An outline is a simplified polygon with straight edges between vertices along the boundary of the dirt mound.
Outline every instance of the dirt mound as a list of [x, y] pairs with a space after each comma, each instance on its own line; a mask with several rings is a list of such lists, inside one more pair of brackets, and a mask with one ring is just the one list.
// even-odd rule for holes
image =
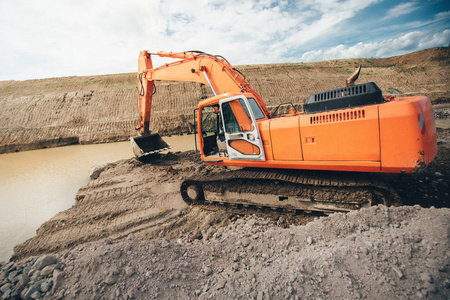
[[384, 66], [390, 66], [395, 65], [413, 67], [420, 67], [425, 66], [433, 62], [437, 62], [443, 66], [448, 66], [449, 62], [450, 51], [450, 47], [438, 47], [415, 52], [403, 55], [386, 58], [382, 58], [377, 61], [377, 65]]
[[107, 238], [99, 243], [87, 244], [63, 253], [58, 257], [49, 255], [34, 257], [20, 262], [3, 265], [0, 273], [1, 283], [9, 297], [13, 292], [38, 299], [44, 298], [71, 299], [89, 298], [100, 299], [187, 299], [191, 298], [208, 299], [233, 299], [242, 298], [267, 299], [368, 298], [445, 299], [450, 296], [450, 283], [448, 275], [450, 264], [449, 239], [450, 209], [425, 209], [417, 206], [392, 208], [378, 206], [346, 214], [336, 214], [316, 220], [304, 226], [292, 226], [286, 229], [281, 228], [266, 219], [251, 216], [240, 218], [209, 236], [192, 240], [181, 236], [177, 241], [162, 239], [149, 239], [139, 240], [131, 233], [126, 240], [116, 243]]
[[[112, 75], [54, 78], [38, 80], [16, 81], [0, 81], [0, 153], [19, 151], [64, 145], [68, 141], [76, 141], [82, 144], [91, 143], [99, 143], [125, 140], [136, 134], [135, 128], [138, 124], [137, 92], [135, 86], [137, 82], [136, 75], [130, 73]], [[334, 60], [322, 62], [237, 66], [245, 75], [251, 86], [261, 95], [269, 109], [273, 111], [281, 103], [292, 102], [299, 110], [310, 94], [345, 86], [345, 80], [359, 65], [363, 67], [358, 83], [375, 81], [386, 96], [391, 94], [414, 95], [425, 94], [433, 101], [446, 102], [450, 97], [448, 58], [450, 48], [434, 48], [397, 57], [378, 59], [360, 59]], [[212, 92], [205, 86], [197, 83], [177, 82], [156, 82], [157, 91], [153, 99], [151, 129], [165, 135], [187, 132], [186, 122], [193, 122], [193, 111], [202, 95], [212, 96]]]

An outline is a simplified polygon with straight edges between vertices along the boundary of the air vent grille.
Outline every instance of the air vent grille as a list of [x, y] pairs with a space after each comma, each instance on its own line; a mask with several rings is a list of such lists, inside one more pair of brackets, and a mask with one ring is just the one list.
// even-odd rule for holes
[[363, 119], [366, 117], [364, 108], [363, 110], [355, 110], [343, 112], [326, 114], [322, 114], [310, 117], [310, 124], [318, 124], [334, 122], [348, 121], [351, 120]]
[[380, 104], [384, 102], [381, 90], [374, 82], [371, 82], [349, 87], [343, 87], [310, 95], [304, 106], [305, 112], [309, 114], [313, 113], [317, 113], [341, 109], [345, 109], [376, 104]]

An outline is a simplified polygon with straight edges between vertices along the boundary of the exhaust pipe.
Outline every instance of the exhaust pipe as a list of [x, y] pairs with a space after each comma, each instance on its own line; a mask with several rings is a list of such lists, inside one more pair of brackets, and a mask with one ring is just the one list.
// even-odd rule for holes
[[354, 86], [354, 82], [358, 79], [361, 69], [361, 65], [351, 76], [347, 78], [346, 83], [346, 85], [347, 87]]

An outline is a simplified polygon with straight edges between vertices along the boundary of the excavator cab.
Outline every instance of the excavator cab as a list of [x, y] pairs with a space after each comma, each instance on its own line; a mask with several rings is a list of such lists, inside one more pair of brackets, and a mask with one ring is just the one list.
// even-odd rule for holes
[[241, 95], [216, 99], [211, 102], [200, 103], [200, 124], [202, 136], [202, 154], [209, 158], [225, 156], [232, 160], [257, 160], [264, 161], [265, 157], [258, 127], [256, 121], [259, 118], [264, 118], [264, 115], [254, 99]]

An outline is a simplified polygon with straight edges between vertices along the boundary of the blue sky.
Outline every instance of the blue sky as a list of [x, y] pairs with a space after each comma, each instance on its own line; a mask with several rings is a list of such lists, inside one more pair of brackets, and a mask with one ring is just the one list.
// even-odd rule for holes
[[137, 58], [140, 50], [167, 51], [201, 50], [226, 57], [233, 65], [290, 62], [304, 62], [357, 57], [387, 57], [450, 44], [450, 0], [393, 1], [385, 0], [345, 0], [341, 1], [321, 0], [258, 0], [251, 1], [241, 0], [200, 0], [178, 1], [168, 0], [134, 1], [104, 0], [52, 1], [0, 0], [0, 80], [19, 80], [68, 76], [94, 75], [133, 72], [137, 70]]

